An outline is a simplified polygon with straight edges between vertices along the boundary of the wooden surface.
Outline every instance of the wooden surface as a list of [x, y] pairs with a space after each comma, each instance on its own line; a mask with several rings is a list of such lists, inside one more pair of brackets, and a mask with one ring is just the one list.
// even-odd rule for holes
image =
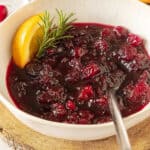
[[[0, 135], [5, 138], [10, 146], [17, 150], [116, 150], [118, 149], [115, 137], [114, 136], [103, 140], [92, 141], [88, 142], [76, 142], [59, 139], [57, 139], [50, 137], [45, 136], [38, 133], [32, 130], [24, 125], [19, 121], [1, 104], [0, 105]], [[134, 150], [150, 150], [150, 118], [149, 118], [129, 130], [129, 135], [133, 149]]]

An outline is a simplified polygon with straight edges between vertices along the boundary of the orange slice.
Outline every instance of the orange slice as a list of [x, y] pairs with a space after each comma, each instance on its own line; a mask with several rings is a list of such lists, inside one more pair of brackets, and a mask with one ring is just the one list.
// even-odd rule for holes
[[150, 5], [150, 0], [139, 0], [145, 3], [149, 3]]
[[39, 17], [43, 15], [44, 14], [41, 14], [33, 16], [28, 19], [22, 24], [21, 24], [16, 33], [13, 40], [12, 47], [12, 51], [13, 59], [15, 63], [18, 67], [22, 68], [33, 58], [39, 47], [39, 42], [42, 39], [43, 35], [43, 30], [42, 26], [38, 25], [42, 23], [41, 17]]

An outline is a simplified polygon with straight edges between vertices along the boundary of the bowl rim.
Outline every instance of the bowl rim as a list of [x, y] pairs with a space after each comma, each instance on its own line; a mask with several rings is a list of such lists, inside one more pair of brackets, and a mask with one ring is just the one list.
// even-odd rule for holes
[[[15, 105], [13, 101], [12, 100], [12, 104], [8, 99], [7, 101], [5, 97], [1, 92], [0, 90], [0, 102], [1, 102], [10, 110], [13, 110], [13, 112], [17, 112], [17, 113], [22, 115], [26, 118], [32, 120], [45, 124], [47, 124], [51, 126], [59, 127], [74, 128], [90, 129], [104, 127], [112, 127], [113, 125], [113, 121], [105, 122], [106, 123], [94, 124], [74, 124], [59, 122], [52, 121], [44, 119], [41, 118], [28, 113], [20, 109]], [[150, 103], [149, 103], [146, 105], [140, 110], [139, 111], [128, 116], [123, 118], [125, 125], [127, 128], [131, 126], [127, 126], [127, 122], [132, 119], [133, 119], [137, 116], [139, 116], [139, 114], [143, 114], [149, 111], [150, 111]], [[39, 2], [41, 0], [35, 0], [31, 1], [25, 5], [19, 8], [11, 14], [1, 23], [0, 22], [0, 27], [7, 23], [7, 20], [13, 16], [17, 13], [19, 13], [22, 9], [23, 8], [27, 7], [34, 4], [35, 3]], [[141, 2], [140, 2], [143, 6], [148, 8], [150, 7], [146, 5]], [[145, 117], [143, 117], [139, 122], [145, 119]], [[9, 112], [13, 113], [11, 111]], [[6, 80], [5, 83], [6, 85]], [[136, 122], [135, 124], [137, 124]]]

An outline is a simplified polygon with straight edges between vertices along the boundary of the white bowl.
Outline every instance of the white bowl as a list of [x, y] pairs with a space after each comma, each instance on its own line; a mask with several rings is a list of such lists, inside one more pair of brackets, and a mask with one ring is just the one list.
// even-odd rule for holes
[[[37, 0], [22, 8], [17, 11], [5, 20], [0, 26], [0, 78], [0, 99], [3, 104], [22, 122], [34, 130], [44, 134], [50, 136], [72, 140], [92, 140], [105, 138], [115, 134], [114, 126], [112, 122], [94, 125], [75, 125], [69, 124], [59, 123], [48, 121], [35, 117], [20, 110], [15, 106], [10, 97], [7, 90], [6, 83], [6, 72], [8, 64], [11, 58], [11, 44], [13, 36], [16, 30], [21, 23], [28, 17], [40, 12], [44, 10], [49, 10], [52, 15], [56, 14], [55, 13], [55, 8], [61, 9], [67, 12], [75, 12], [79, 22], [99, 22], [107, 24], [120, 25], [124, 26], [131, 30], [131, 31], [140, 35], [147, 40], [146, 45], [150, 51], [150, 29], [149, 31], [150, 23], [149, 15], [150, 13], [150, 8], [142, 3], [136, 0], [73, 0]], [[150, 103], [144, 109], [137, 113], [125, 118], [124, 121], [127, 128], [129, 128], [133, 126], [146, 118], [150, 115]]]

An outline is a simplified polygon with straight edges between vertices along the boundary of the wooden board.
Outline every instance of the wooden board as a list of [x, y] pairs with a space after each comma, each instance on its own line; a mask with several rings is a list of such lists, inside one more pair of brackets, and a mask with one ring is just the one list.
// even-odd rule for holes
[[[6, 139], [9, 144], [14, 148], [12, 149], [21, 150], [116, 150], [118, 149], [115, 137], [114, 136], [103, 140], [92, 141], [88, 142], [77, 142], [64, 140], [60, 139], [56, 139], [51, 137], [45, 136], [32, 130], [24, 125], [19, 121], [1, 104], [0, 105], [0, 135]], [[129, 135], [133, 149], [134, 150], [150, 150], [150, 118], [149, 118], [129, 130]]]

